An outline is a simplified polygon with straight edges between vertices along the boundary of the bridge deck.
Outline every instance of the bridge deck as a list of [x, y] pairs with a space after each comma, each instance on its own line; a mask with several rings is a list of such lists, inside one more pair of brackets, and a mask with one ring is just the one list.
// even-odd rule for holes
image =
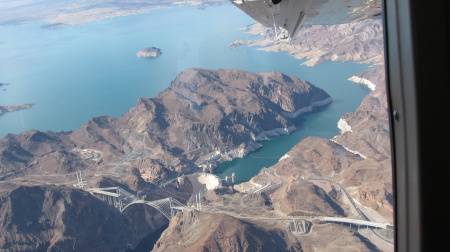
[[100, 190], [91, 190], [93, 189], [89, 190], [89, 192], [100, 194], [114, 197], [119, 197], [119, 194], [111, 192]]
[[362, 226], [368, 226], [386, 229], [389, 225], [389, 223], [380, 223], [367, 221], [354, 219], [346, 218], [328, 217], [323, 217], [319, 219], [321, 219], [327, 221], [337, 222], [348, 223], [354, 224]]

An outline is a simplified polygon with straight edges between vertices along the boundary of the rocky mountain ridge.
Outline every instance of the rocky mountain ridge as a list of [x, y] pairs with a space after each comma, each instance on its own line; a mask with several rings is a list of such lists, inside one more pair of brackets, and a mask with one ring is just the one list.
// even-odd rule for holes
[[[169, 88], [154, 99], [141, 99], [136, 107], [131, 110], [123, 119], [136, 132], [151, 135], [157, 135], [171, 145], [185, 152], [190, 152], [189, 159], [195, 161], [201, 156], [218, 151], [222, 160], [228, 160], [243, 156], [259, 147], [257, 141], [266, 140], [268, 135], [288, 134], [295, 129], [293, 118], [303, 113], [310, 112], [316, 107], [326, 105], [333, 100], [323, 91], [297, 78], [284, 75], [278, 72], [253, 74], [237, 70], [228, 70], [212, 71], [197, 69], [193, 69], [183, 72], [174, 80]], [[163, 118], [163, 114], [171, 116]]]
[[144, 209], [134, 209], [133, 213], [122, 214], [114, 207], [82, 190], [59, 186], [19, 186], [11, 190], [0, 192], [0, 251], [116, 251], [126, 251], [128, 246], [135, 247], [142, 238], [153, 232], [158, 224]]
[[345, 24], [331, 25], [307, 25], [303, 26], [297, 35], [289, 43], [275, 40], [275, 33], [271, 27], [266, 27], [258, 23], [244, 29], [250, 34], [260, 36], [259, 38], [251, 40], [240, 40], [233, 43], [230, 47], [235, 47], [243, 44], [261, 47], [260, 50], [273, 51], [285, 51], [299, 59], [307, 59], [301, 65], [314, 66], [326, 61], [353, 61], [372, 64], [383, 62], [384, 54], [383, 30], [381, 19], [367, 19], [367, 20]]
[[[228, 160], [238, 156], [242, 156], [259, 147], [257, 141], [267, 139], [268, 135], [286, 134], [295, 129], [293, 117], [306, 112], [310, 112], [316, 107], [322, 106], [332, 101], [328, 94], [305, 81], [276, 72], [255, 74], [239, 70], [217, 70], [189, 69], [179, 74], [168, 89], [154, 98], [143, 98], [125, 115], [119, 118], [103, 117], [93, 118], [75, 132], [48, 132], [30, 131], [17, 135], [10, 134], [0, 140], [0, 174], [3, 180], [26, 175], [42, 175], [63, 174], [88, 169], [111, 173], [111, 163], [118, 162], [128, 155], [136, 154], [132, 166], [141, 170], [142, 175], [163, 179], [176, 173], [185, 173], [194, 169], [200, 164], [194, 164], [200, 157], [209, 153], [219, 151], [221, 157]], [[88, 151], [96, 153], [97, 158], [88, 158]], [[202, 160], [206, 163], [212, 160]]]

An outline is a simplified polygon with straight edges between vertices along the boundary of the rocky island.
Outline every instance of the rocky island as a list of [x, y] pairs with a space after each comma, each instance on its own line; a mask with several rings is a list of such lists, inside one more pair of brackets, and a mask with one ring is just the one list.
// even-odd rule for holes
[[143, 49], [136, 54], [139, 57], [150, 58], [160, 56], [162, 53], [160, 49], [155, 47], [148, 47]]
[[1, 115], [7, 112], [10, 112], [22, 109], [31, 108], [35, 104], [31, 103], [29, 104], [14, 105], [4, 106], [0, 106], [0, 115]]

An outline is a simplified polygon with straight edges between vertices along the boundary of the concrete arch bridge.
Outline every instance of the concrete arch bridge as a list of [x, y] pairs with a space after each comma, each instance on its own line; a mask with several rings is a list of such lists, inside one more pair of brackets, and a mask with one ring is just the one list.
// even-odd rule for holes
[[171, 220], [177, 212], [187, 207], [177, 200], [171, 197], [153, 201], [147, 201], [143, 200], [129, 192], [119, 187], [109, 187], [107, 188], [91, 188], [87, 189], [91, 194], [100, 196], [103, 200], [114, 206], [119, 209], [120, 212], [122, 212], [131, 205], [136, 204], [144, 204], [149, 205], [153, 207], [162, 213], [167, 219]]

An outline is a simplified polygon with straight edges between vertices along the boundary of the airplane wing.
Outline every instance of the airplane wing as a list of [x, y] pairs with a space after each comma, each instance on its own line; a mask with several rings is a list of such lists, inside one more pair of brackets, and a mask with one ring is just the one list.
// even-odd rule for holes
[[303, 24], [339, 24], [359, 21], [381, 15], [381, 0], [231, 0], [232, 3], [257, 21], [266, 26], [270, 27], [274, 27], [277, 39], [288, 41], [297, 34]]

